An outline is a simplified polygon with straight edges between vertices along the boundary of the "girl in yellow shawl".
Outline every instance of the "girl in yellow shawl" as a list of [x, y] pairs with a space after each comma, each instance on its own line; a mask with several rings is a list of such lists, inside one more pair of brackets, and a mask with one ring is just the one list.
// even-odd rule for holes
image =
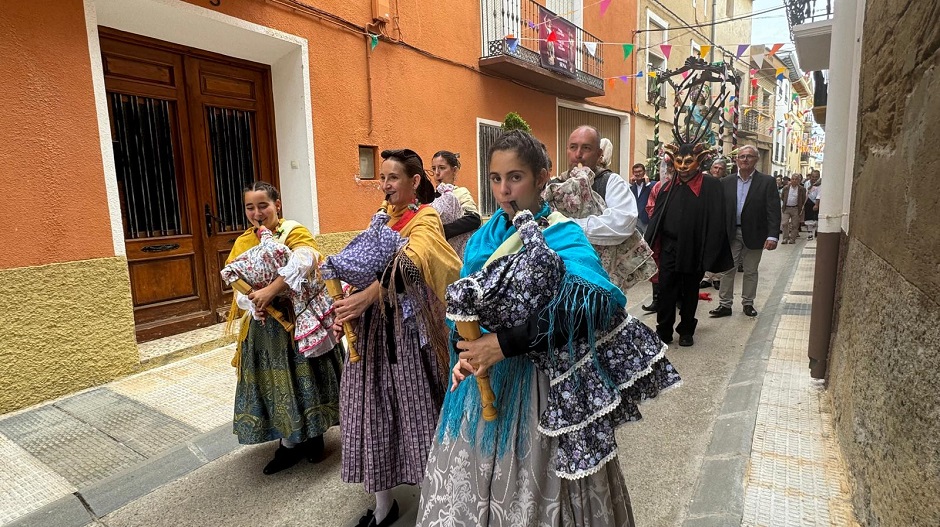
[[273, 304], [286, 314], [294, 312], [288, 299], [279, 295], [291, 287], [297, 290], [320, 259], [316, 244], [309, 230], [295, 221], [286, 221], [280, 217], [281, 203], [278, 190], [267, 182], [255, 182], [244, 190], [245, 214], [253, 226], [245, 231], [236, 241], [226, 263], [260, 243], [255, 228], [264, 225], [292, 250], [291, 260], [279, 271], [279, 277], [268, 286], [244, 296], [235, 291], [232, 316], [243, 313], [236, 357], [238, 372], [234, 413], [234, 431], [242, 445], [280, 440], [273, 459], [264, 467], [264, 474], [272, 474], [292, 466], [305, 456], [312, 463], [321, 460], [324, 448], [322, 433], [339, 422], [339, 381], [341, 373], [342, 347], [338, 344], [330, 351], [315, 358], [307, 358], [298, 353], [293, 336], [274, 320], [267, 320], [265, 308]]
[[389, 526], [397, 520], [400, 511], [390, 492], [396, 485], [421, 483], [444, 396], [448, 365], [447, 348], [448, 329], [445, 324], [443, 305], [445, 288], [459, 277], [460, 260], [446, 240], [438, 212], [426, 204], [434, 200], [434, 187], [426, 175], [421, 158], [409, 149], [382, 151], [381, 186], [388, 197], [390, 218], [388, 225], [409, 241], [371, 286], [334, 303], [338, 323], [352, 322], [357, 329], [357, 350], [362, 358], [359, 363], [345, 363], [341, 386], [342, 478], [346, 483], [362, 483], [366, 491], [376, 495], [376, 509], [367, 511], [358, 526]]

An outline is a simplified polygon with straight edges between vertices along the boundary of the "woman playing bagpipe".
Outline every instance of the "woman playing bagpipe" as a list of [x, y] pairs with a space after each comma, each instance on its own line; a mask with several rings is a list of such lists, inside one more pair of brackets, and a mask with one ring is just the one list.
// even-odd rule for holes
[[[541, 202], [540, 194], [548, 181], [547, 158], [538, 140], [523, 131], [503, 133], [486, 155], [490, 186], [501, 208], [468, 242], [460, 280], [448, 288], [448, 317], [465, 324], [452, 314], [462, 286], [477, 299], [498, 299], [496, 312], [517, 313], [518, 321], [471, 341], [456, 341], [451, 388], [447, 394], [428, 463], [418, 515], [418, 526], [502, 525], [507, 526], [542, 526], [575, 525], [620, 526], [633, 524], [630, 500], [617, 458], [616, 426], [639, 419], [638, 403], [679, 382], [679, 376], [664, 357], [665, 348], [653, 331], [626, 313], [624, 294], [611, 282], [581, 228]], [[543, 273], [545, 259], [532, 260], [531, 270], [506, 265], [511, 257], [523, 262], [545, 247], [556, 253], [562, 263], [557, 278]], [[467, 382], [470, 375], [489, 376], [498, 415], [489, 422], [481, 413], [481, 383]], [[521, 306], [547, 289], [545, 308], [521, 317], [506, 297]], [[515, 283], [505, 291], [491, 287], [494, 278]], [[479, 320], [485, 331], [498, 317], [485, 322], [481, 312]], [[486, 274], [495, 267], [501, 275]]]
[[342, 479], [348, 483], [362, 483], [366, 491], [376, 495], [376, 507], [361, 518], [359, 526], [390, 526], [398, 517], [398, 507], [391, 497], [391, 488], [401, 484], [417, 484], [421, 482], [445, 391], [447, 371], [447, 328], [444, 322], [443, 300], [446, 286], [458, 278], [460, 261], [444, 237], [441, 221], [436, 211], [428, 205], [434, 198], [434, 187], [425, 172], [421, 158], [409, 149], [383, 151], [380, 176], [388, 204], [389, 226], [408, 241], [372, 284], [335, 303], [337, 323], [351, 322], [357, 336], [355, 345], [360, 361], [346, 363], [341, 383]]
[[462, 259], [466, 243], [472, 233], [482, 225], [479, 211], [469, 191], [465, 187], [457, 186], [455, 182], [461, 166], [458, 153], [442, 150], [435, 153], [432, 158], [432, 172], [439, 193], [451, 192], [459, 201], [461, 209], [459, 216], [451, 221], [443, 221], [445, 236], [459, 257]]
[[293, 306], [283, 295], [290, 288], [299, 289], [315, 269], [319, 256], [316, 244], [309, 230], [298, 223], [280, 218], [281, 203], [278, 190], [267, 182], [255, 182], [244, 190], [245, 214], [253, 226], [237, 238], [226, 264], [231, 265], [240, 255], [259, 245], [260, 231], [266, 228], [291, 250], [290, 259], [270, 285], [253, 291], [246, 296], [236, 292], [229, 320], [233, 321], [239, 314], [243, 314], [237, 345], [236, 365], [238, 369], [234, 414], [234, 431], [242, 445], [280, 440], [273, 459], [264, 468], [264, 474], [272, 474], [292, 466], [305, 456], [313, 463], [321, 459], [324, 447], [322, 433], [339, 422], [339, 382], [341, 373], [342, 347], [338, 344], [316, 357], [309, 358], [300, 353], [292, 333], [269, 316], [265, 310], [275, 306], [281, 313], [294, 314]]

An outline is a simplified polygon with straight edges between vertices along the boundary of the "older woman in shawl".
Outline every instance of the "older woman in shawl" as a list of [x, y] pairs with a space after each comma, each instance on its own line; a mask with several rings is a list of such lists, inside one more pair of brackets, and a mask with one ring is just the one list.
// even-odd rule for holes
[[393, 524], [399, 516], [398, 505], [391, 498], [391, 488], [401, 484], [421, 483], [444, 395], [448, 365], [447, 350], [447, 328], [444, 322], [443, 302], [446, 286], [458, 278], [460, 261], [446, 240], [438, 213], [428, 205], [434, 198], [434, 188], [425, 173], [421, 158], [410, 149], [382, 151], [381, 184], [390, 204], [388, 225], [408, 241], [377, 280], [364, 289], [334, 303], [338, 322], [353, 322], [358, 336], [357, 349], [362, 361], [345, 365], [341, 385], [342, 477], [346, 483], [362, 483], [366, 491], [376, 495], [376, 508], [364, 514], [358, 525], [384, 526]]
[[[492, 191], [501, 208], [468, 242], [461, 276], [473, 275], [503, 257], [524, 249], [512, 219], [513, 206], [530, 211], [541, 225], [545, 243], [560, 256], [566, 269], [553, 298], [544, 310], [476, 340], [456, 342], [458, 354], [452, 357], [452, 381], [429, 458], [418, 516], [418, 526], [500, 525], [505, 526], [548, 526], [567, 525], [632, 526], [632, 508], [617, 457], [615, 427], [640, 418], [636, 404], [679, 382], [679, 376], [664, 357], [665, 347], [652, 330], [626, 313], [624, 294], [612, 284], [581, 228], [540, 201], [540, 193], [549, 179], [547, 161], [539, 141], [523, 131], [504, 133], [488, 152], [488, 172]], [[480, 414], [480, 392], [476, 382], [464, 382], [470, 374], [489, 374], [499, 416], [493, 421], [484, 421]]]
[[293, 307], [283, 295], [290, 287], [297, 290], [318, 262], [319, 254], [310, 230], [298, 223], [280, 217], [281, 202], [278, 190], [267, 182], [255, 182], [243, 191], [247, 219], [254, 225], [237, 238], [226, 264], [260, 244], [257, 228], [265, 227], [275, 234], [292, 252], [290, 261], [278, 271], [279, 276], [269, 285], [245, 296], [236, 292], [229, 320], [233, 323], [239, 314], [243, 314], [234, 363], [238, 368], [234, 410], [234, 432], [243, 445], [279, 440], [274, 457], [263, 469], [264, 474], [274, 474], [295, 464], [305, 456], [312, 462], [321, 460], [324, 449], [323, 432], [339, 423], [339, 384], [343, 349], [338, 344], [323, 355], [308, 358], [299, 352], [294, 336], [273, 320], [266, 320], [265, 308], [272, 304], [285, 313], [294, 313]]

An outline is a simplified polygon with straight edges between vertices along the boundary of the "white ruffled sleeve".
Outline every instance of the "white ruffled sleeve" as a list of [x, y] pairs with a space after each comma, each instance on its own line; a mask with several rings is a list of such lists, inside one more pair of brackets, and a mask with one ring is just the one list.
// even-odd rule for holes
[[285, 283], [295, 292], [300, 292], [303, 284], [307, 282], [309, 274], [314, 265], [319, 262], [320, 256], [313, 248], [304, 246], [293, 250], [290, 258], [284, 267], [278, 270], [278, 274], [284, 278]]

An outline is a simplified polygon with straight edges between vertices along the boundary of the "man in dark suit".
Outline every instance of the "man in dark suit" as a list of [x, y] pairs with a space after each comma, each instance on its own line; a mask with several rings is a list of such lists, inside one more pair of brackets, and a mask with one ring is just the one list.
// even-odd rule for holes
[[646, 211], [646, 207], [652, 187], [655, 183], [647, 180], [646, 175], [646, 167], [641, 163], [637, 163], [632, 166], [630, 189], [634, 196], [637, 204], [638, 213], [637, 228], [641, 233], [645, 233], [650, 219]]
[[[774, 250], [777, 246], [781, 222], [781, 204], [774, 177], [756, 171], [759, 153], [755, 147], [747, 145], [740, 148], [736, 161], [738, 169], [736, 177], [725, 178], [721, 181], [724, 191], [726, 211], [726, 225], [732, 253], [736, 261], [741, 257], [744, 275], [742, 291], [742, 301], [744, 314], [753, 318], [758, 314], [753, 305], [757, 289], [759, 264], [763, 250]], [[714, 318], [731, 316], [734, 293], [734, 280], [737, 269], [733, 267], [722, 275], [719, 293], [720, 305], [708, 313]]]

